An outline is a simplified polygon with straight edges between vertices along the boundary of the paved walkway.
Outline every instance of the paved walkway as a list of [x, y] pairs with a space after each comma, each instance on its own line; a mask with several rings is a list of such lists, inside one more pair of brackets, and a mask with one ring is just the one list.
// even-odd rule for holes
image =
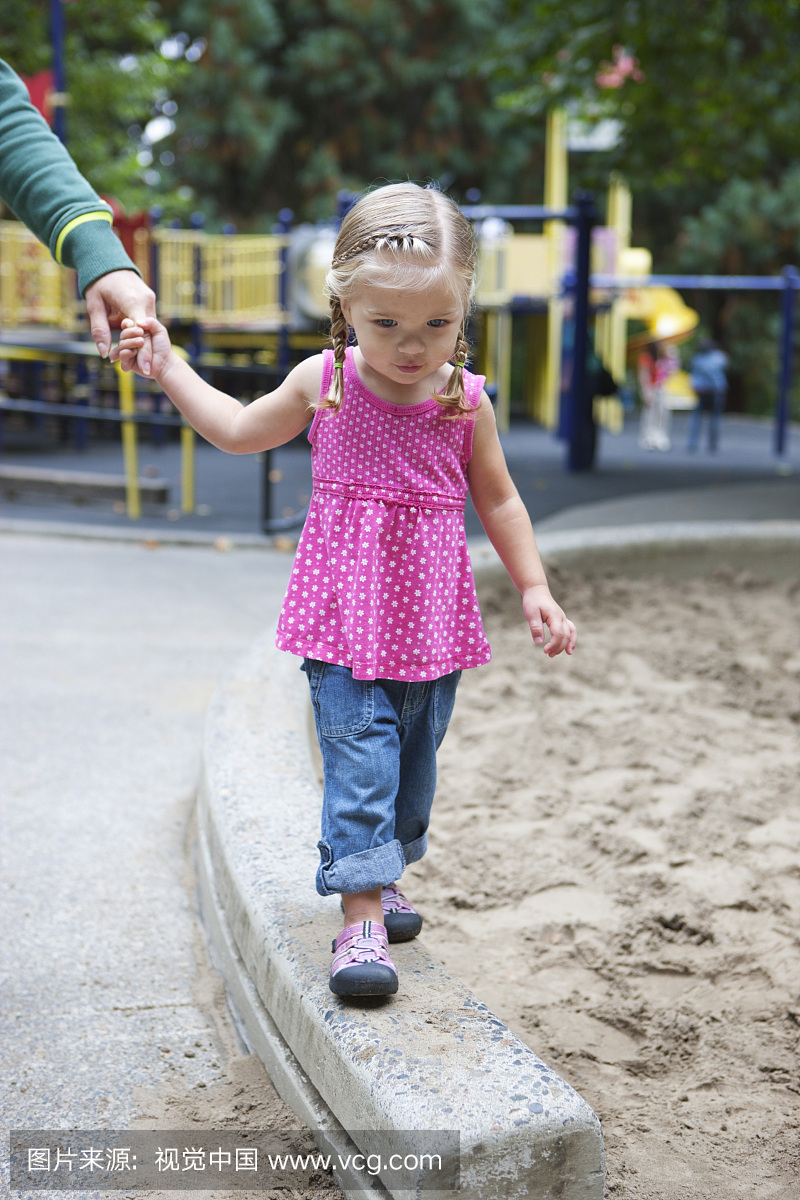
[[[223, 672], [277, 612], [292, 558], [271, 550], [219, 552], [210, 547], [146, 549], [142, 545], [0, 535], [4, 582], [0, 647], [4, 685], [0, 721], [0, 789], [2, 812], [2, 1099], [5, 1125], [18, 1128], [128, 1127], [137, 1114], [173, 1114], [162, 1128], [187, 1128], [201, 1098], [223, 1088], [226, 1124], [240, 1106], [231, 1083], [241, 1054], [199, 944], [187, 850], [206, 705]], [[260, 1073], [270, 1123], [287, 1120], [264, 1074]], [[205, 1127], [215, 1127], [207, 1109]]]

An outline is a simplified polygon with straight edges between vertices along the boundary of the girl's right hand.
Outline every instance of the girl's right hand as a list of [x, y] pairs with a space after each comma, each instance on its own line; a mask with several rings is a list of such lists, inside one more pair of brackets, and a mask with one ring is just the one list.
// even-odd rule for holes
[[140, 374], [147, 374], [138, 368], [137, 355], [144, 342], [145, 331], [149, 334], [152, 342], [152, 362], [148, 375], [158, 382], [171, 364], [174, 354], [166, 328], [154, 317], [140, 319], [139, 325], [129, 317], [122, 320], [118, 347], [114, 347], [109, 357], [111, 361], [119, 361], [124, 371], [136, 370]]

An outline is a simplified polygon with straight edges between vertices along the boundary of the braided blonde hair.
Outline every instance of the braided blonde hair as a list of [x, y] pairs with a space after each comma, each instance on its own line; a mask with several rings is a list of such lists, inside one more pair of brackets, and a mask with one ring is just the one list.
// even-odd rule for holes
[[454, 367], [445, 389], [434, 397], [450, 416], [472, 414], [464, 389], [463, 366], [469, 353], [467, 325], [475, 284], [475, 244], [470, 224], [453, 201], [437, 190], [424, 188], [410, 182], [381, 187], [363, 196], [344, 217], [335, 246], [332, 266], [326, 278], [331, 314], [331, 338], [335, 365], [329, 394], [320, 401], [320, 407], [338, 409], [343, 399], [343, 370], [349, 331], [340, 301], [351, 299], [364, 284], [419, 290], [444, 282], [461, 305], [462, 319], [454, 353]]

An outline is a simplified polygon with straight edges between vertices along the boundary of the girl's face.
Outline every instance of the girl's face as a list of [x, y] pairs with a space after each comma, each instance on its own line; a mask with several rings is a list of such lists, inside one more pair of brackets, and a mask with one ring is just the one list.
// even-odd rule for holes
[[360, 289], [357, 298], [341, 302], [342, 310], [349, 325], [354, 329], [363, 360], [373, 372], [395, 385], [422, 384], [452, 357], [462, 320], [462, 311], [459, 301], [443, 283], [419, 291], [365, 285]]

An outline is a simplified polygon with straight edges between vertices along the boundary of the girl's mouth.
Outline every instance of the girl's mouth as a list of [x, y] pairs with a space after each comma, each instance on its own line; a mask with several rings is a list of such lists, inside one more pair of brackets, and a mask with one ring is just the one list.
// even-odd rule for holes
[[420, 365], [402, 365], [398, 364], [397, 369], [404, 373], [416, 373], [421, 369]]

